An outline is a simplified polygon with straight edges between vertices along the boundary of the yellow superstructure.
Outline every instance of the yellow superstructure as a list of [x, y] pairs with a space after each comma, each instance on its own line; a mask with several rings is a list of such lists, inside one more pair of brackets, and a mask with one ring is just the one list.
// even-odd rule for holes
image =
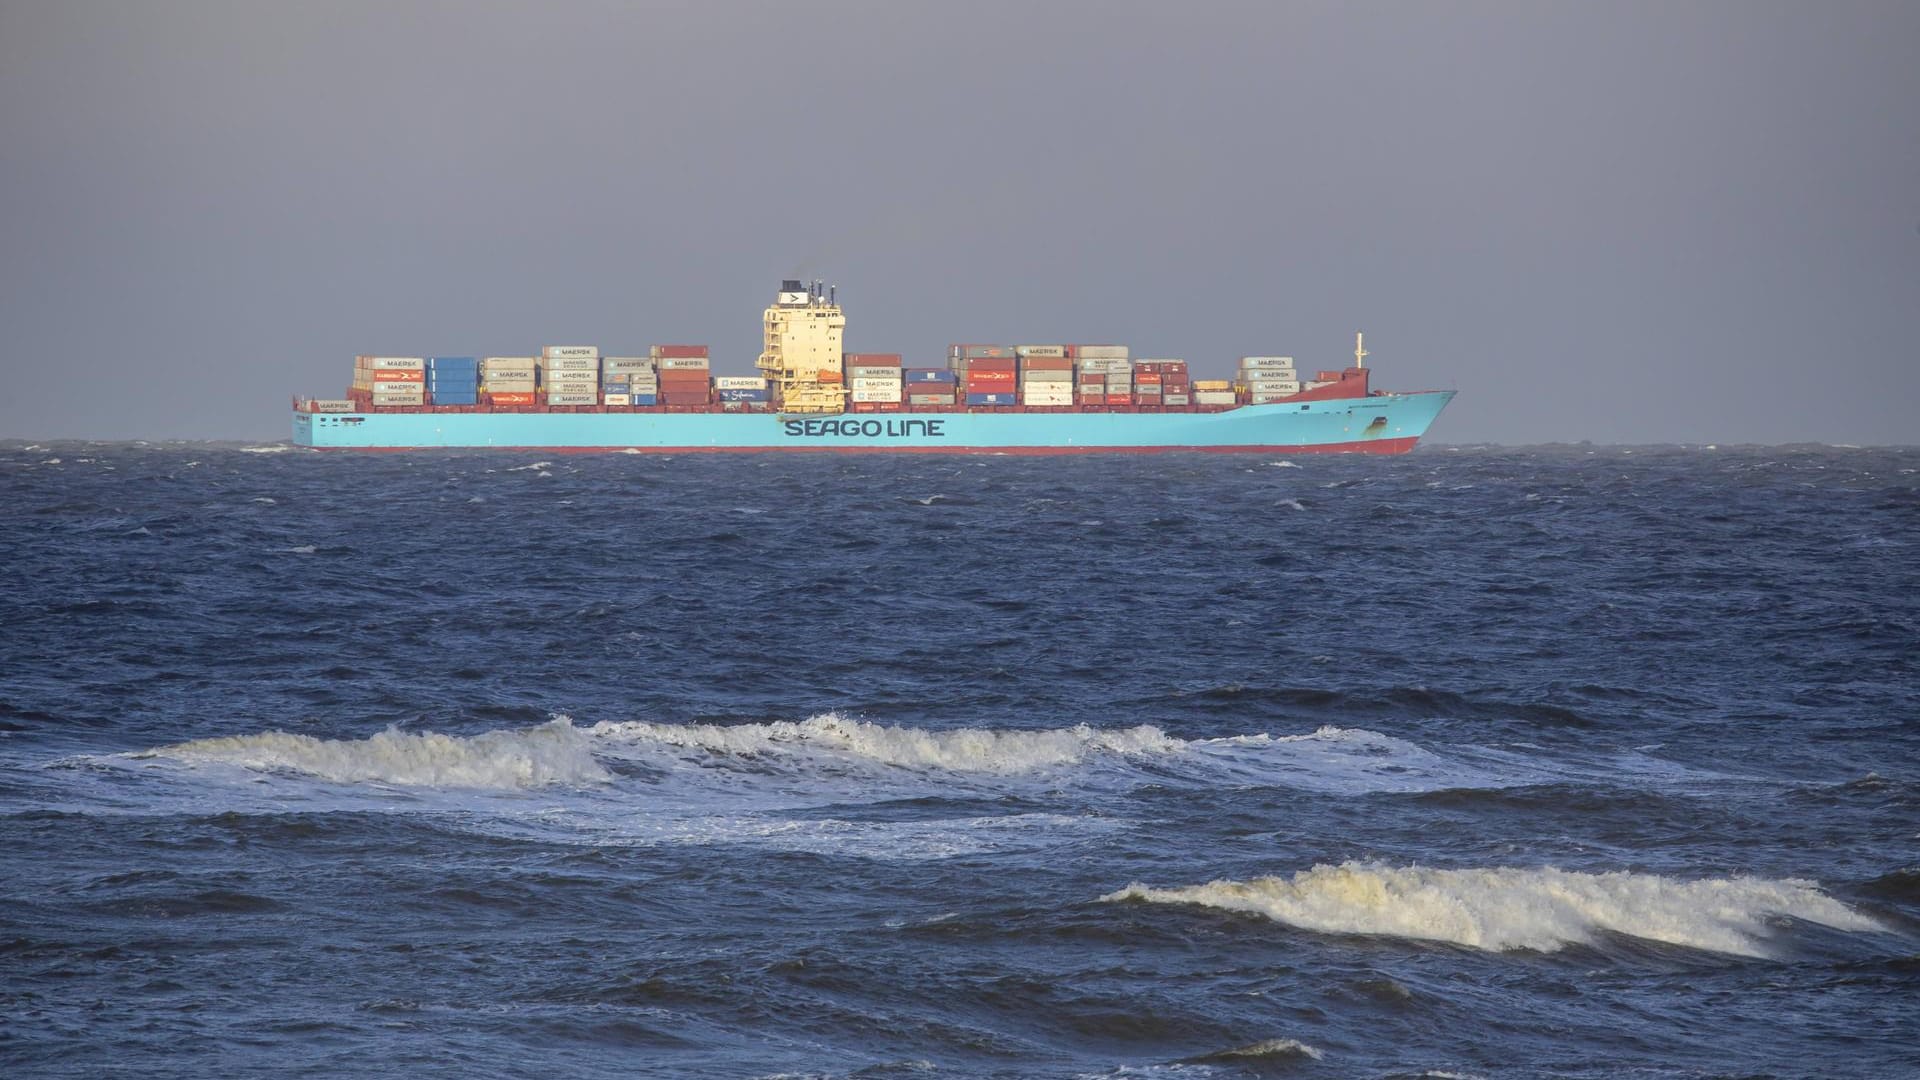
[[794, 280], [785, 280], [775, 302], [765, 311], [763, 351], [755, 364], [766, 377], [781, 412], [839, 413], [845, 411], [846, 393], [843, 366], [845, 318], [841, 309], [817, 282], [809, 284]]

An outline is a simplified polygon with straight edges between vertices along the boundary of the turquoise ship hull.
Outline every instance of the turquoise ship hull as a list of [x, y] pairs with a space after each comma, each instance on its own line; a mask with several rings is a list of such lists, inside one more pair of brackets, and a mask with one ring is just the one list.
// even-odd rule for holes
[[1429, 391], [1294, 403], [1250, 405], [1219, 412], [1114, 413], [1098, 412], [1035, 413], [957, 412], [819, 414], [610, 412], [606, 413], [294, 413], [293, 442], [306, 447], [373, 450], [480, 448], [670, 452], [807, 450], [996, 453], [1045, 453], [1193, 451], [1398, 453], [1413, 449], [1455, 392]]

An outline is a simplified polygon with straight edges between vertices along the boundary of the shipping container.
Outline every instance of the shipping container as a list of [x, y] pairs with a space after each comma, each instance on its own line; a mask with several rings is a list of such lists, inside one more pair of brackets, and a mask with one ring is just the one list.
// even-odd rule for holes
[[411, 370], [376, 369], [371, 372], [372, 380], [375, 384], [424, 384], [425, 380], [424, 370], [417, 369]]
[[863, 403], [898, 402], [901, 398], [901, 394], [897, 386], [889, 390], [878, 389], [852, 389], [851, 394], [851, 401]]
[[853, 377], [871, 377], [886, 378], [898, 382], [902, 376], [902, 368], [868, 365], [859, 366], [849, 366], [844, 369], [846, 375]]
[[951, 347], [949, 356], [966, 359], [983, 358], [1013, 358], [1015, 354], [1011, 347], [1003, 345], [969, 344], [959, 344]]
[[1241, 370], [1246, 371], [1265, 369], [1293, 370], [1295, 361], [1290, 357], [1242, 357], [1239, 366]]
[[1062, 357], [1033, 357], [1020, 360], [1020, 370], [1025, 371], [1052, 371], [1071, 372], [1074, 367], [1074, 361]]
[[1017, 371], [1017, 360], [1010, 357], [989, 357], [967, 358], [964, 370], [969, 374], [976, 372], [1006, 372], [1011, 373]]
[[1131, 362], [1125, 359], [1096, 358], [1077, 359], [1076, 364], [1077, 369], [1083, 372], [1104, 373], [1123, 373], [1131, 371]]
[[1228, 391], [1232, 389], [1232, 384], [1230, 380], [1194, 380], [1191, 385], [1195, 391]]
[[542, 351], [542, 356], [549, 360], [564, 358], [585, 359], [597, 360], [599, 356], [599, 350], [597, 346], [545, 346]]
[[1225, 391], [1217, 390], [1196, 390], [1192, 395], [1193, 403], [1200, 405], [1231, 405], [1235, 404], [1236, 395], [1230, 390]]
[[1050, 384], [1054, 383], [1069, 384], [1074, 381], [1074, 373], [1069, 370], [1060, 370], [1056, 371], [1031, 371], [1022, 373], [1021, 378], [1024, 383], [1031, 383]]
[[1167, 393], [1163, 395], [1163, 404], [1170, 406], [1183, 406], [1188, 405], [1192, 402], [1189, 394], [1181, 394]]
[[626, 393], [610, 393], [602, 393], [602, 403], [609, 406], [631, 406], [631, 396]]
[[711, 362], [705, 356], [693, 357], [668, 356], [660, 359], [658, 363], [658, 368], [661, 372], [672, 371], [708, 371]]
[[909, 383], [938, 383], [953, 384], [958, 380], [955, 373], [948, 369], [930, 369], [919, 368], [904, 370], [904, 380]]
[[844, 366], [851, 368], [864, 366], [879, 367], [887, 367], [898, 369], [902, 367], [902, 354], [866, 353], [844, 353], [843, 358]]
[[936, 394], [930, 394], [914, 393], [907, 396], [907, 403], [914, 405], [953, 405], [956, 399], [954, 393]]
[[489, 392], [488, 396], [494, 405], [529, 406], [535, 404], [536, 396], [532, 390], [521, 392]]
[[764, 388], [758, 389], [715, 389], [714, 394], [717, 399], [723, 401], [769, 401], [770, 391]]
[[1082, 359], [1126, 359], [1130, 356], [1128, 347], [1121, 345], [1075, 345], [1073, 349], [1074, 357]]
[[1073, 404], [1074, 397], [1071, 391], [1028, 391], [1022, 395], [1025, 404], [1035, 406], [1068, 406]]
[[903, 384], [902, 380], [896, 375], [895, 377], [883, 378], [868, 376], [855, 376], [846, 381], [851, 390], [892, 390], [896, 392], [900, 390]]
[[308, 403], [309, 411], [316, 413], [347, 413], [355, 411], [354, 403], [350, 400], [332, 399], [315, 399]]
[[1012, 371], [971, 371], [967, 373], [965, 381], [970, 386], [982, 385], [1012, 387], [1017, 381], [1017, 374]]
[[658, 402], [657, 395], [653, 393], [630, 393], [628, 403], [632, 406], [655, 406]]
[[767, 380], [763, 377], [733, 376], [719, 376], [713, 378], [713, 385], [716, 389], [725, 390], [765, 390], [768, 386]]
[[1301, 383], [1295, 380], [1279, 380], [1264, 379], [1250, 381], [1246, 384], [1249, 391], [1255, 393], [1280, 394], [1295, 394], [1301, 392]]
[[549, 391], [546, 396], [546, 402], [550, 405], [592, 405], [597, 404], [599, 395], [594, 392], [568, 392], [558, 393]]
[[1017, 356], [1023, 358], [1066, 358], [1068, 354], [1068, 347], [1063, 345], [1017, 345], [1014, 350]]
[[707, 358], [709, 354], [709, 347], [704, 345], [655, 345], [650, 348], [650, 355], [655, 358]]
[[1017, 404], [1017, 395], [1009, 392], [996, 393], [980, 392], [969, 392], [966, 396], [966, 403], [970, 406], [1009, 406]]
[[650, 373], [656, 370], [657, 361], [649, 357], [609, 357], [602, 360], [602, 370], [609, 374], [620, 372], [630, 373], [645, 372]]
[[673, 406], [700, 405], [707, 404], [710, 399], [708, 393], [701, 391], [689, 391], [683, 392], [664, 389], [658, 396], [659, 404]]

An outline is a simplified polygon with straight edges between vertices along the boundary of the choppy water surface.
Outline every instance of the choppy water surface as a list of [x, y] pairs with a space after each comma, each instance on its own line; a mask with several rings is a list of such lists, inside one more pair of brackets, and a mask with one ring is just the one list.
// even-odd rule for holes
[[1429, 448], [1401, 459], [686, 457], [495, 454], [329, 455], [227, 445], [0, 445], [0, 846], [0, 1071], [12, 1075], [315, 1073], [405, 1075], [1626, 1077], [1916, 1075], [1920, 1060], [1920, 451], [1824, 449]]

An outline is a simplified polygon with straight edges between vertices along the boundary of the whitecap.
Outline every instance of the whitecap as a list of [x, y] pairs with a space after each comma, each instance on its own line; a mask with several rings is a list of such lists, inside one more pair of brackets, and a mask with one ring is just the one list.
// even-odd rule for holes
[[542, 461], [526, 465], [509, 468], [505, 471], [509, 472], [526, 471], [538, 471], [547, 469], [551, 467], [552, 462]]
[[558, 720], [530, 729], [493, 731], [466, 738], [432, 732], [410, 733], [391, 728], [362, 740], [334, 740], [277, 731], [197, 740], [134, 754], [135, 758], [163, 758], [190, 764], [230, 765], [261, 772], [287, 771], [341, 783], [384, 783], [406, 786], [487, 789], [521, 789], [556, 784], [599, 784], [612, 777], [591, 754], [588, 741], [566, 721]]
[[285, 453], [296, 448], [285, 444], [270, 445], [238, 448], [239, 452], [261, 454]]
[[317, 547], [313, 545], [302, 545], [277, 550], [282, 553], [309, 555], [317, 553]]
[[1307, 508], [1297, 500], [1293, 499], [1284, 499], [1278, 501], [1275, 506], [1289, 508], [1296, 511], [1303, 511]]
[[597, 723], [586, 731], [604, 738], [691, 748], [739, 756], [788, 756], [822, 751], [888, 766], [970, 773], [1013, 774], [1084, 761], [1092, 755], [1176, 752], [1187, 744], [1149, 725], [1107, 731], [1082, 724], [1073, 728], [1031, 731], [970, 728], [942, 731], [885, 726], [828, 713], [797, 722], [784, 721], [733, 725], [670, 725], [636, 721]]
[[268, 505], [277, 505], [278, 500], [271, 497], [254, 497], [250, 502]]
[[1217, 880], [1197, 887], [1155, 888], [1135, 882], [1101, 900], [1188, 904], [1259, 914], [1294, 927], [1319, 933], [1377, 935], [1451, 943], [1488, 951], [1532, 950], [1551, 953], [1569, 945], [1591, 944], [1605, 932], [1737, 956], [1762, 957], [1773, 920], [1790, 917], [1845, 931], [1884, 932], [1882, 924], [1825, 895], [1813, 881], [1746, 878], [1684, 880], [1633, 872], [1581, 873], [1548, 868], [1432, 869], [1346, 861], [1338, 866], [1318, 865], [1287, 878], [1263, 877], [1247, 881]]

